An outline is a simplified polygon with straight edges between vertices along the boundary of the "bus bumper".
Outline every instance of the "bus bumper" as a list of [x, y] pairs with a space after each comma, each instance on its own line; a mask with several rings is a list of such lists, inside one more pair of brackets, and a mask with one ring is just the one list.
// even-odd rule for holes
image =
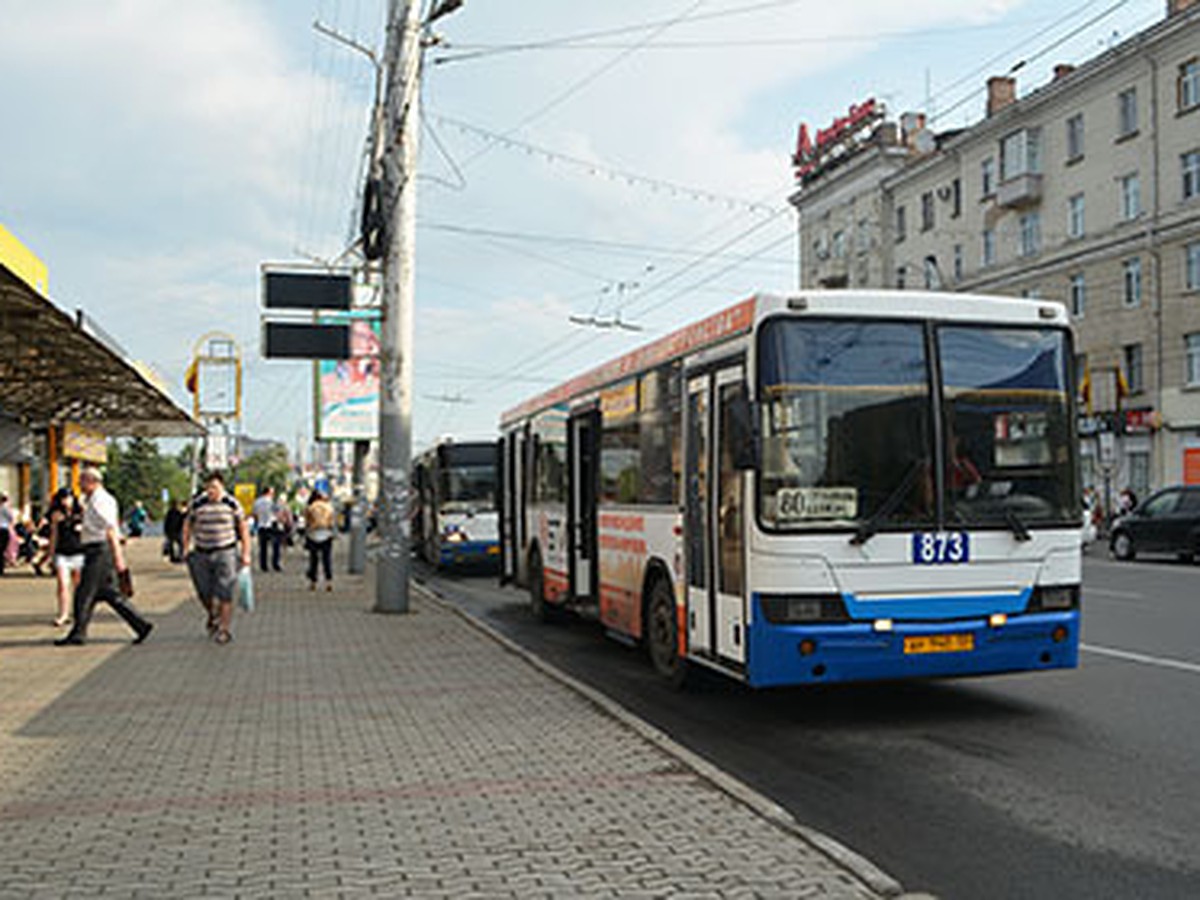
[[439, 548], [439, 564], [443, 566], [466, 565], [499, 564], [499, 546], [497, 541], [462, 541], [442, 543]]
[[801, 625], [772, 625], [759, 615], [748, 633], [747, 682], [757, 687], [821, 683], [963, 676], [1077, 667], [1081, 613], [1077, 610], [1010, 615], [1005, 624], [993, 627], [986, 618], [914, 622], [895, 621], [890, 631], [878, 631], [872, 623]]

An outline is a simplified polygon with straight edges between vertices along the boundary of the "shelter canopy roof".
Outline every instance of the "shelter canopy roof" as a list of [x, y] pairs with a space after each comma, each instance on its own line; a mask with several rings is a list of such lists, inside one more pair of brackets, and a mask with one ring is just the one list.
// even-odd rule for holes
[[33, 427], [76, 422], [110, 435], [189, 436], [202, 433], [202, 428], [165, 393], [150, 382], [100, 330], [85, 328], [83, 318], [70, 316], [0, 263], [0, 410]]

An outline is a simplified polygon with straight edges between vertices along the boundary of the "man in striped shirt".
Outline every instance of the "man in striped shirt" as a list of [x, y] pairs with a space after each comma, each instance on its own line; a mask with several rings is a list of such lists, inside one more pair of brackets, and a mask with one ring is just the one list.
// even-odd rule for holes
[[237, 579], [239, 556], [242, 568], [250, 565], [250, 539], [248, 525], [240, 505], [225, 489], [223, 477], [217, 471], [207, 475], [204, 491], [194, 498], [184, 524], [183, 543], [185, 548], [192, 547], [187, 556], [189, 570], [199, 598], [208, 613], [208, 631], [217, 643], [224, 644], [231, 640], [232, 602]]

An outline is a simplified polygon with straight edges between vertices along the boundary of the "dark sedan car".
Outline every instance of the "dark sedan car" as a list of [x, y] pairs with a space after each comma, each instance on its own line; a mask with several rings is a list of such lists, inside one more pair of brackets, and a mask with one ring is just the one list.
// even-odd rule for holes
[[1182, 559], [1200, 560], [1200, 485], [1191, 485], [1164, 489], [1150, 496], [1129, 513], [1116, 519], [1112, 527], [1110, 547], [1115, 557], [1124, 560], [1133, 559], [1138, 553], [1174, 553]]

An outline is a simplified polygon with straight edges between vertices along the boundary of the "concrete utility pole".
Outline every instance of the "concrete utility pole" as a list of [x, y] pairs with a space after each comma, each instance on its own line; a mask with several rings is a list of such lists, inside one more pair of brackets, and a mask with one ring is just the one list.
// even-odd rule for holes
[[421, 49], [421, 25], [419, 0], [390, 0], [388, 14], [385, 142], [383, 149], [383, 201], [387, 225], [382, 306], [380, 361], [379, 552], [377, 567], [375, 612], [408, 613], [410, 565], [409, 473], [411, 457], [412, 366], [416, 189], [416, 169], [418, 156]]
[[410, 565], [409, 474], [411, 459], [412, 362], [415, 265], [416, 180], [420, 126], [420, 82], [423, 50], [422, 30], [433, 21], [458, 9], [464, 0], [440, 0], [422, 22], [419, 0], [389, 0], [386, 51], [386, 124], [383, 150], [382, 194], [386, 225], [380, 354], [379, 519], [380, 544], [377, 571], [375, 612], [401, 613], [408, 612]]

